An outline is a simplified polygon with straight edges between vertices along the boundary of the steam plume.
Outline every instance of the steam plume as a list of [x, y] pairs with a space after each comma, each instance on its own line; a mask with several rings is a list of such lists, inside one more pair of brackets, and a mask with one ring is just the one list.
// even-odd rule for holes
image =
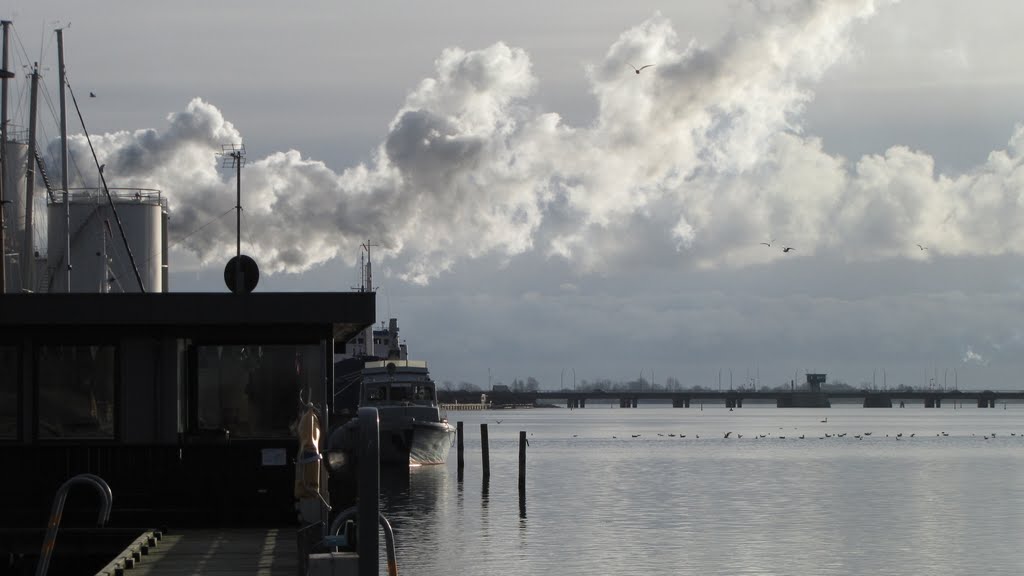
[[[624, 258], [654, 253], [697, 267], [744, 266], [784, 257], [759, 245], [766, 237], [799, 247], [793, 258], [828, 251], [853, 259], [1018, 253], [1024, 244], [1020, 185], [1024, 130], [1016, 127], [1005, 150], [993, 151], [986, 162], [961, 175], [936, 174], [931, 156], [899, 145], [852, 162], [824, 153], [820, 139], [802, 133], [801, 115], [821, 74], [849, 53], [851, 25], [874, 14], [879, 3], [869, 0], [798, 1], [762, 4], [752, 29], [738, 29], [713, 47], [679, 39], [670, 22], [658, 14], [622, 34], [587, 72], [599, 113], [588, 126], [569, 126], [557, 114], [538, 111], [529, 99], [537, 83], [526, 51], [500, 43], [478, 50], [447, 49], [436, 59], [436, 72], [410, 92], [370, 162], [338, 172], [293, 150], [250, 160], [243, 172], [244, 206], [256, 258], [265, 272], [300, 272], [339, 256], [354, 259], [360, 241], [371, 237], [406, 279], [424, 283], [462, 259], [494, 253], [511, 256], [533, 251], [568, 260], [581, 271], [601, 270]], [[188, 234], [234, 206], [234, 174], [217, 168], [221, 144], [243, 141], [242, 136], [214, 105], [196, 98], [161, 130], [110, 133], [93, 139], [115, 185], [159, 188], [169, 197], [173, 214], [172, 240], [207, 262], [223, 262], [233, 251], [230, 220], [222, 220], [206, 234]], [[71, 139], [73, 156], [89, 158], [84, 138]], [[640, 76], [630, 71], [629, 62], [655, 63]], [[924, 254], [914, 244], [930, 246]]]

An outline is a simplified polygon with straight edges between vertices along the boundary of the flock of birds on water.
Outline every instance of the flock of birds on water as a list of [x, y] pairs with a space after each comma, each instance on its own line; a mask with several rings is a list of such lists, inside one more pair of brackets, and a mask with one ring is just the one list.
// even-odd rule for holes
[[[848, 432], [836, 432], [830, 433], [826, 432], [818, 436], [802, 433], [798, 436], [794, 433], [789, 435], [766, 433], [747, 435], [753, 439], [778, 439], [782, 440], [791, 439], [800, 440], [816, 438], [822, 440], [833, 438], [844, 438], [848, 436]], [[893, 435], [885, 434], [886, 439], [892, 437], [897, 441], [918, 436], [917, 432], [904, 435], [903, 431]], [[678, 438], [683, 439], [687, 438], [687, 434], [678, 433], [657, 433], [658, 437]], [[729, 431], [724, 433], [723, 439], [742, 439], [746, 435]], [[857, 440], [872, 436], [872, 431], [866, 431], [861, 433], [850, 436]], [[997, 432], [982, 435], [983, 440], [989, 440], [997, 437]], [[935, 433], [935, 437], [950, 437], [948, 432], [943, 431]], [[629, 434], [632, 439], [643, 438], [643, 433]], [[701, 439], [700, 434], [694, 434], [693, 439]], [[1008, 436], [1017, 437], [1018, 433], [1012, 432]], [[610, 439], [618, 439], [618, 435], [612, 435]], [[828, 423], [827, 417], [819, 423]], [[579, 434], [573, 434], [571, 438], [578, 438]], [[1024, 438], [1024, 433], [1020, 433], [1019, 437]], [[978, 434], [971, 433], [972, 438]], [[779, 430], [784, 430], [784, 427], [779, 427]], [[799, 430], [795, 426], [793, 430]], [[502, 420], [498, 420], [499, 425]]]

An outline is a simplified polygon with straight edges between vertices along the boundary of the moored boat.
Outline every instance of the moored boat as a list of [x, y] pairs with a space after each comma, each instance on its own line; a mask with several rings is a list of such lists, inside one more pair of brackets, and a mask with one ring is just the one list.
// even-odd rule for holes
[[[455, 433], [437, 399], [436, 389], [424, 361], [393, 359], [367, 362], [362, 372], [359, 407], [376, 407], [380, 424], [380, 458], [382, 464], [413, 465], [444, 464]], [[357, 417], [345, 424], [342, 435], [346, 438], [353, 438], [358, 422]]]

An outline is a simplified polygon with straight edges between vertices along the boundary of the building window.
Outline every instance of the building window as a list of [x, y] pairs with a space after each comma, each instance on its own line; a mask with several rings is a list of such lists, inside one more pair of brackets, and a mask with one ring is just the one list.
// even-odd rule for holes
[[13, 439], [17, 437], [18, 414], [18, 387], [20, 381], [18, 366], [18, 348], [13, 346], [0, 346], [0, 439]]
[[299, 415], [300, 389], [305, 400], [311, 393], [315, 401], [320, 397], [322, 373], [321, 350], [319, 345], [212, 345], [197, 347], [197, 385], [196, 428], [203, 430], [225, 430], [234, 438], [257, 437], [292, 437], [291, 426]]
[[115, 398], [116, 356], [114, 345], [43, 345], [38, 348], [36, 365], [38, 389], [38, 437], [42, 439], [77, 438], [114, 438], [116, 405]]

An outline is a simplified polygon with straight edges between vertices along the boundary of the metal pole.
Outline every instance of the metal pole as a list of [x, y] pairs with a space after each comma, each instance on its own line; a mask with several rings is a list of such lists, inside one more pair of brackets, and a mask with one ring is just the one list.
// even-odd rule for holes
[[68, 185], [68, 165], [67, 130], [65, 96], [66, 82], [63, 43], [63, 29], [57, 29], [59, 77], [60, 89], [59, 97], [60, 107], [61, 157], [62, 186], [65, 215], [65, 251], [66, 275], [66, 292], [71, 292], [71, 273], [72, 267], [70, 245], [71, 232], [70, 227], [70, 209]]
[[360, 425], [359, 471], [358, 488], [359, 493], [357, 527], [359, 576], [377, 576], [379, 572], [378, 541], [379, 493], [379, 418], [377, 409], [372, 407], [363, 407], [358, 410], [357, 415]]
[[526, 486], [526, 448], [527, 444], [526, 431], [520, 431], [519, 436], [519, 470], [518, 487], [520, 494], [524, 494]]
[[462, 482], [465, 463], [464, 458], [464, 437], [463, 422], [458, 420], [457, 425], [457, 469], [458, 481]]
[[480, 423], [481, 439], [482, 473], [485, 481], [489, 479], [489, 456], [488, 433], [487, 423]]
[[7, 146], [8, 112], [8, 78], [14, 75], [8, 72], [8, 47], [9, 29], [11, 21], [4, 20], [0, 22], [3, 31], [2, 68], [0, 75], [2, 86], [0, 90], [0, 128], [0, 294], [6, 293], [6, 260], [7, 256], [6, 245], [6, 221], [4, 213], [5, 198], [4, 191], [7, 180], [7, 156], [6, 152]]
[[22, 288], [26, 290], [35, 290], [35, 255], [33, 247], [34, 241], [34, 223], [33, 219], [34, 191], [34, 177], [36, 162], [36, 128], [37, 100], [39, 79], [38, 64], [33, 67], [31, 78], [31, 94], [29, 124], [29, 138], [26, 173], [25, 214], [25, 226], [21, 260]]
[[240, 294], [243, 293], [245, 284], [242, 278], [242, 268], [240, 256], [240, 228], [241, 206], [241, 153], [237, 151], [234, 153], [236, 168], [236, 247], [235, 282], [236, 292]]

